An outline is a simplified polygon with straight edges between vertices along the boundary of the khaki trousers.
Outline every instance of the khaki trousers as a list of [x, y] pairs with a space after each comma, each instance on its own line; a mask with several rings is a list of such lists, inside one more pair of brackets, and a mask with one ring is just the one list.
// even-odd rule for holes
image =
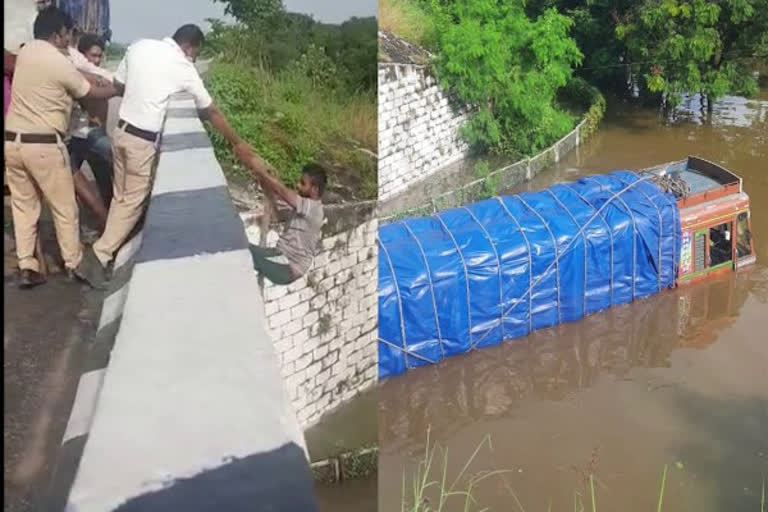
[[153, 168], [157, 151], [155, 144], [125, 132], [123, 128], [114, 128], [112, 149], [114, 173], [113, 196], [104, 233], [93, 245], [94, 252], [104, 267], [113, 259], [115, 253], [122, 245], [141, 217], [147, 199], [151, 190]]
[[35, 249], [38, 235], [38, 226], [41, 210], [41, 198], [37, 188], [50, 205], [61, 255], [67, 268], [74, 269], [80, 264], [82, 257], [79, 230], [79, 212], [75, 196], [74, 186], [67, 148], [61, 140], [54, 144], [32, 144], [19, 142], [17, 137], [17, 141], [5, 141], [5, 160], [8, 185], [11, 192], [11, 201], [19, 268], [40, 272], [40, 263], [35, 256]]

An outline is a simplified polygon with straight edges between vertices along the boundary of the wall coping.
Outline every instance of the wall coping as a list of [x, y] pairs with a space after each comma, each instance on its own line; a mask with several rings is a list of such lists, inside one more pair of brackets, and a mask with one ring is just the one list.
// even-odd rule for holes
[[[106, 369], [91, 399], [95, 404], [79, 464], [65, 510], [73, 512], [100, 512], [116, 510], [241, 510], [254, 502], [280, 510], [316, 510], [305, 443], [282, 378], [274, 346], [267, 330], [263, 302], [248, 250], [244, 228], [228, 193], [226, 180], [190, 98], [176, 95], [172, 101], [163, 130], [154, 184], [141, 236], [131, 243], [131, 254], [118, 256], [118, 260], [131, 259], [132, 271], [122, 287], [105, 298], [100, 326], [109, 324], [104, 317], [122, 315]], [[81, 379], [74, 414], [83, 384]]]

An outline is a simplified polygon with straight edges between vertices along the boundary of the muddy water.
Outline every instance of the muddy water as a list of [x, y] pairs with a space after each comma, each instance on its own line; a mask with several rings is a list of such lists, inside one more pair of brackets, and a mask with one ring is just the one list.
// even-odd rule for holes
[[[306, 431], [305, 436], [310, 457], [313, 462], [347, 453], [353, 453], [361, 449], [377, 445], [378, 429], [376, 415], [378, 397], [375, 389], [361, 394], [324, 417], [319, 423]], [[375, 512], [377, 505], [376, 478], [374, 474], [338, 483], [325, 484], [317, 482], [315, 486], [315, 492], [321, 512]]]
[[[760, 511], [761, 474], [768, 474], [768, 337], [765, 333], [768, 314], [768, 150], [768, 89], [756, 100], [726, 98], [717, 105], [709, 124], [694, 97], [685, 104], [671, 124], [663, 124], [656, 113], [620, 104], [612, 105], [598, 135], [554, 168], [541, 174], [525, 188], [539, 189], [552, 183], [620, 168], [641, 168], [695, 154], [722, 164], [744, 177], [744, 188], [752, 199], [753, 229], [758, 257], [763, 263], [714, 282], [668, 291], [652, 298], [597, 314], [580, 322], [538, 332], [528, 338], [464, 355], [387, 381], [379, 388], [379, 511], [400, 511], [404, 471], [409, 479], [424, 450], [427, 428], [433, 441], [448, 449], [448, 479], [458, 474], [484, 436], [490, 436], [494, 448], [482, 449], [468, 471], [508, 470], [477, 485], [473, 510], [509, 511], [540, 510], [571, 511], [580, 494], [591, 511], [590, 491], [583, 476], [593, 472], [598, 511], [656, 511], [661, 473], [668, 464], [663, 511]], [[447, 510], [463, 510], [463, 501], [455, 499]], [[443, 470], [439, 456], [432, 464]]]

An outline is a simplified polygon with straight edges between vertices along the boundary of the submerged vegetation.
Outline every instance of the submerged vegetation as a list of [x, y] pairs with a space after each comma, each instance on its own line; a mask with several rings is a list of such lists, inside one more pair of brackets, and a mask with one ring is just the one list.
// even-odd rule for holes
[[[313, 160], [320, 161], [330, 169], [329, 184], [329, 201], [369, 199], [376, 198], [377, 105], [376, 100], [376, 22], [374, 18], [353, 18], [339, 25], [323, 24], [306, 15], [286, 12], [281, 2], [272, 0], [220, 0], [237, 21], [233, 25], [212, 19], [212, 29], [207, 36], [206, 55], [215, 59], [204, 79], [212, 95], [238, 131], [279, 172], [282, 179], [291, 185], [297, 181], [303, 165]], [[217, 133], [211, 133], [215, 151], [230, 178], [241, 182], [249, 179], [249, 174], [238, 166], [227, 144]]]
[[[487, 445], [488, 449], [492, 450], [490, 436], [486, 436], [476, 448], [457, 476], [451, 479], [450, 484], [447, 473], [448, 453], [447, 449], [440, 449], [442, 463], [439, 468], [440, 474], [440, 480], [431, 480], [432, 476], [437, 445], [431, 446], [428, 430], [424, 457], [418, 464], [412, 479], [411, 491], [410, 496], [406, 493], [406, 474], [403, 475], [403, 487], [402, 512], [443, 512], [447, 509], [449, 501], [453, 503], [458, 500], [464, 503], [464, 511], [469, 512], [474, 509], [475, 501], [473, 494], [474, 488], [484, 480], [509, 471], [483, 471], [468, 475], [469, 468], [483, 447]], [[434, 504], [429, 498], [434, 495]], [[465, 477], [467, 481], [463, 484]]]
[[[493, 477], [501, 477], [511, 470], [486, 470], [470, 472], [471, 467], [484, 446], [492, 453], [493, 448], [490, 436], [486, 436], [477, 446], [458, 474], [454, 477], [448, 476], [448, 450], [430, 444], [430, 433], [428, 429], [424, 455], [415, 468], [409, 486], [404, 472], [403, 475], [401, 512], [444, 512], [448, 510], [459, 510], [455, 505], [461, 502], [463, 512], [492, 512], [487, 508], [476, 508], [479, 506], [474, 491], [481, 482]], [[600, 512], [596, 487], [597, 478], [594, 473], [594, 465], [590, 464], [584, 478], [584, 489], [574, 491], [573, 512]], [[665, 464], [661, 474], [658, 492], [655, 500], [657, 504], [655, 512], [664, 512], [664, 497], [667, 484], [669, 465]], [[526, 509], [507, 482], [502, 482], [504, 487], [509, 494], [509, 510], [520, 512], [539, 509]], [[759, 506], [755, 506], [755, 512], [768, 512], [766, 505], [766, 494], [768, 490], [768, 479], [761, 475], [761, 494]], [[546, 501], [547, 505], [546, 512], [554, 512], [551, 499]], [[683, 464], [678, 461], [674, 466], [679, 470], [683, 470]], [[435, 455], [439, 449], [440, 460], [436, 462]]]

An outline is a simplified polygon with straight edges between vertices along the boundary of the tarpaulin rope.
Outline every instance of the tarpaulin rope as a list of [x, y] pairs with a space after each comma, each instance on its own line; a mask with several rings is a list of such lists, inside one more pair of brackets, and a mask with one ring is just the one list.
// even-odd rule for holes
[[[522, 227], [518, 221], [501, 198], [497, 196], [495, 198], [500, 204], [504, 210], [514, 223], [521, 234], [526, 245], [527, 251], [528, 267], [529, 287], [533, 288], [533, 270], [531, 248], [530, 243]], [[532, 315], [532, 293], [529, 297], [528, 320], [528, 332], [533, 332]]]
[[[673, 278], [676, 278], [677, 264], [677, 252], [678, 226], [680, 225], [679, 212], [676, 201], [671, 200], [667, 194], [662, 194], [661, 197], [667, 205], [671, 207], [673, 214], [673, 233], [672, 256], [673, 265], [675, 265]], [[656, 178], [656, 174], [647, 173], [641, 173], [641, 175], [649, 175]], [[666, 172], [670, 166], [668, 166], [661, 172]], [[651, 180], [656, 183], [654, 179]]]
[[403, 317], [402, 299], [399, 286], [390, 255], [384, 243], [379, 239], [379, 245], [383, 251], [387, 260], [395, 287], [399, 312], [401, 333], [402, 339], [405, 364], [406, 369], [409, 369], [408, 358], [408, 352], [405, 333], [404, 316]]
[[[638, 233], [636, 220], [633, 212], [627, 203], [619, 195], [615, 198], [624, 205], [632, 221], [633, 228], [632, 245], [632, 300], [634, 300], [636, 296], [637, 264], [637, 239]], [[594, 182], [603, 190], [609, 193], [612, 192], [597, 180], [591, 177], [588, 177], [584, 179]]]
[[[581, 235], [582, 237], [584, 248], [584, 286], [582, 310], [582, 316], [586, 316], [587, 290], [587, 241], [585, 233], [582, 231]], [[574, 223], [575, 227], [581, 227], [575, 217], [565, 204], [561, 202], [559, 198], [553, 193], [551, 189], [546, 189], [546, 190], [563, 210], [565, 210]]]
[[439, 320], [436, 299], [431, 271], [427, 258], [420, 241], [407, 223], [403, 221], [402, 224], [416, 243], [421, 254], [425, 265], [432, 303], [439, 344], [442, 358], [445, 358], [445, 354]]
[[495, 244], [484, 226], [471, 211], [470, 209], [463, 207], [463, 208], [480, 228], [489, 242], [497, 261], [499, 284], [499, 298], [500, 320], [502, 339], [504, 339], [504, 322], [503, 299], [503, 289], [502, 268], [502, 264]]
[[[579, 230], [557, 257], [567, 252], [581, 233], [597, 218], [597, 216], [623, 194], [640, 183], [647, 181], [652, 178], [649, 176], [640, 179], [626, 186], [608, 198], [605, 202], [590, 218]], [[533, 288], [551, 272], [556, 267], [557, 259], [547, 267], [547, 268], [526, 291], [522, 296], [515, 301], [505, 313], [508, 316], [526, 296], [530, 295]], [[490, 331], [487, 331], [475, 344], [479, 344]]]
[[440, 224], [452, 241], [461, 260], [465, 277], [466, 297], [468, 321], [469, 336], [471, 345], [472, 335], [471, 305], [470, 303], [469, 278], [468, 270], [465, 259], [460, 247], [452, 233], [441, 217], [439, 213], [434, 216], [440, 223]]
[[558, 324], [561, 323], [561, 297], [560, 274], [559, 266], [560, 254], [559, 244], [547, 221], [533, 208], [519, 195], [514, 195], [513, 197], [517, 198], [521, 203], [537, 216], [544, 226], [551, 238], [555, 252], [555, 256], [554, 260], [556, 271], [555, 277], [556, 279], [556, 296], [557, 320]]
[[403, 353], [404, 357], [406, 361], [406, 368], [409, 369], [411, 368], [407, 365], [407, 360], [409, 356], [419, 359], [431, 364], [436, 364], [437, 362], [430, 359], [417, 353], [407, 349], [399, 346], [389, 341], [379, 337], [378, 341], [386, 345]]
[[[609, 264], [610, 268], [609, 279], [609, 304], [613, 306], [613, 285], [614, 263], [614, 246], [613, 231], [606, 219], [604, 215], [601, 212], [599, 216], [605, 225], [609, 237], [610, 245], [610, 253]], [[587, 199], [579, 192], [569, 184], [565, 184], [564, 187], [570, 190], [574, 193], [584, 202], [595, 211], [597, 211], [597, 207]]]
[[[663, 235], [663, 220], [660, 209], [646, 192], [640, 188], [637, 189], [656, 210], [659, 224], [658, 256], [657, 263], [657, 291], [661, 291], [661, 279]], [[619, 181], [626, 184], [628, 182], [620, 177], [618, 177]]]

